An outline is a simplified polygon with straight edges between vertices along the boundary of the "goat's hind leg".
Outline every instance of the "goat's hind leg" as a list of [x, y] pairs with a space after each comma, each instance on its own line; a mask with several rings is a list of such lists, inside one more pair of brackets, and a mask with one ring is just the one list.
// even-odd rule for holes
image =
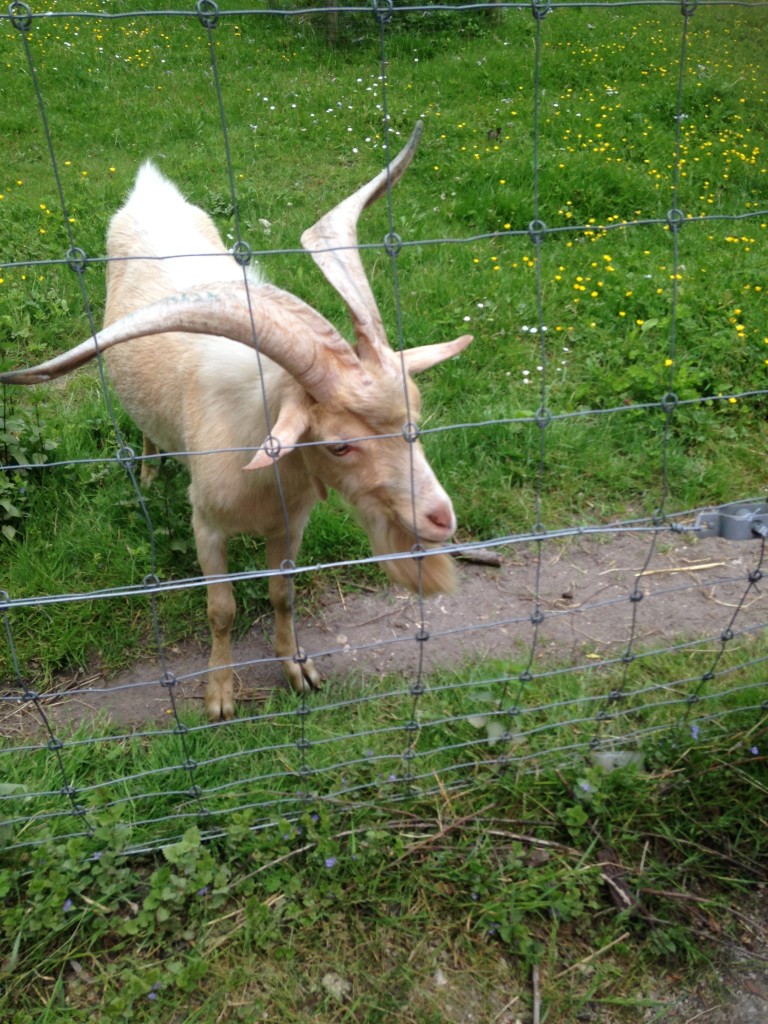
[[[292, 580], [286, 575], [273, 575], [269, 581], [269, 594], [275, 617], [275, 649], [277, 656], [283, 660], [283, 670], [293, 690], [299, 694], [322, 688], [322, 679], [311, 659], [306, 657], [297, 643], [294, 622], [292, 602]], [[271, 538], [267, 540], [267, 559], [270, 569], [278, 569], [286, 555], [285, 537], [275, 539]], [[291, 553], [291, 560], [296, 557], [300, 540], [299, 536]]]
[[[208, 603], [207, 607], [212, 643], [205, 697], [205, 705], [209, 720], [232, 719], [234, 712], [232, 654], [230, 639], [236, 608], [233, 588], [230, 580], [219, 582], [209, 582], [207, 587]], [[205, 577], [226, 576], [228, 570], [227, 557], [227, 536], [206, 524], [198, 514], [193, 513], [193, 523], [198, 559]]]
[[159, 450], [152, 440], [145, 434], [143, 437], [143, 449], [140, 473], [140, 482], [142, 487], [146, 489], [152, 484], [157, 476], [159, 469], [159, 460], [152, 457], [159, 455]]

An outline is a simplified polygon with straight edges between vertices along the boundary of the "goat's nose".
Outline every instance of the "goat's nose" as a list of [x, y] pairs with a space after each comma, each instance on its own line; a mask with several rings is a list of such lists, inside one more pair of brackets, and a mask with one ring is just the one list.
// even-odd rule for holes
[[427, 518], [430, 523], [439, 531], [447, 537], [451, 535], [455, 529], [455, 520], [452, 506], [447, 502], [435, 507], [428, 513]]

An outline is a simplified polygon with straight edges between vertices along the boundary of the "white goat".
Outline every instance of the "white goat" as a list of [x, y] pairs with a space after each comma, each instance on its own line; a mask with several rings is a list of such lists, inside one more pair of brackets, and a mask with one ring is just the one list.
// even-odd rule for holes
[[[452, 504], [430, 467], [412, 430], [419, 413], [419, 393], [410, 376], [463, 351], [472, 336], [394, 354], [387, 341], [383, 324], [357, 249], [357, 221], [361, 212], [401, 177], [414, 155], [422, 129], [419, 122], [406, 146], [387, 168], [303, 233], [301, 242], [349, 307], [358, 344], [353, 348], [314, 308], [243, 269], [225, 248], [209, 216], [191, 204], [149, 162], [142, 167], [126, 204], [114, 217], [109, 228], [105, 328], [98, 336], [35, 368], [0, 374], [2, 382], [30, 384], [53, 379], [105, 350], [110, 377], [125, 408], [144, 433], [144, 454], [187, 452], [194, 535], [203, 575], [218, 578], [207, 586], [212, 645], [205, 703], [210, 720], [233, 716], [233, 675], [230, 635], [235, 613], [234, 589], [227, 579], [227, 538], [243, 532], [265, 537], [268, 566], [274, 571], [294, 561], [313, 505], [334, 487], [356, 508], [376, 555], [412, 552], [414, 544], [446, 543], [457, 526]], [[297, 647], [290, 609], [290, 582], [285, 574], [271, 575], [268, 589], [276, 620], [276, 652], [295, 691], [320, 687], [319, 672]], [[454, 575], [448, 555], [412, 555], [382, 563], [393, 580], [428, 594], [452, 588]], [[152, 479], [152, 462], [142, 462], [142, 484]]]

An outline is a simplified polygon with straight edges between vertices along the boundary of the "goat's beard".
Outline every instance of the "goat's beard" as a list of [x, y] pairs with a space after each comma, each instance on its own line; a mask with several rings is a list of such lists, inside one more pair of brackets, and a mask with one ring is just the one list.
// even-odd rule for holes
[[[453, 560], [449, 555], [424, 553], [396, 559], [387, 559], [380, 564], [392, 581], [424, 596], [453, 592], [456, 587], [456, 577]], [[367, 524], [369, 537], [374, 555], [408, 553], [416, 542], [414, 535], [395, 521], [386, 520]]]

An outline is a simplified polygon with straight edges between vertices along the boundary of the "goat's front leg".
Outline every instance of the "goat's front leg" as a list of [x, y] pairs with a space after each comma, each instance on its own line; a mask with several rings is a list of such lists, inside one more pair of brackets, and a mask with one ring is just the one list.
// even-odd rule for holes
[[[297, 644], [292, 610], [291, 593], [292, 581], [286, 576], [276, 575], [269, 578], [269, 594], [275, 617], [275, 648], [277, 656], [283, 660], [283, 670], [294, 691], [299, 694], [321, 688], [321, 677], [311, 659], [305, 657], [303, 651]], [[286, 543], [284, 537], [267, 539], [267, 561], [270, 569], [278, 569], [286, 557]], [[298, 540], [290, 553], [291, 560], [295, 559], [298, 549]]]
[[[230, 637], [236, 610], [233, 588], [230, 581], [208, 583], [207, 592], [207, 607], [212, 639], [212, 644], [205, 698], [205, 705], [209, 720], [232, 719], [234, 712], [232, 655]], [[225, 576], [228, 570], [227, 557], [227, 538], [225, 534], [206, 523], [200, 515], [193, 513], [193, 524], [198, 558], [204, 577]]]

